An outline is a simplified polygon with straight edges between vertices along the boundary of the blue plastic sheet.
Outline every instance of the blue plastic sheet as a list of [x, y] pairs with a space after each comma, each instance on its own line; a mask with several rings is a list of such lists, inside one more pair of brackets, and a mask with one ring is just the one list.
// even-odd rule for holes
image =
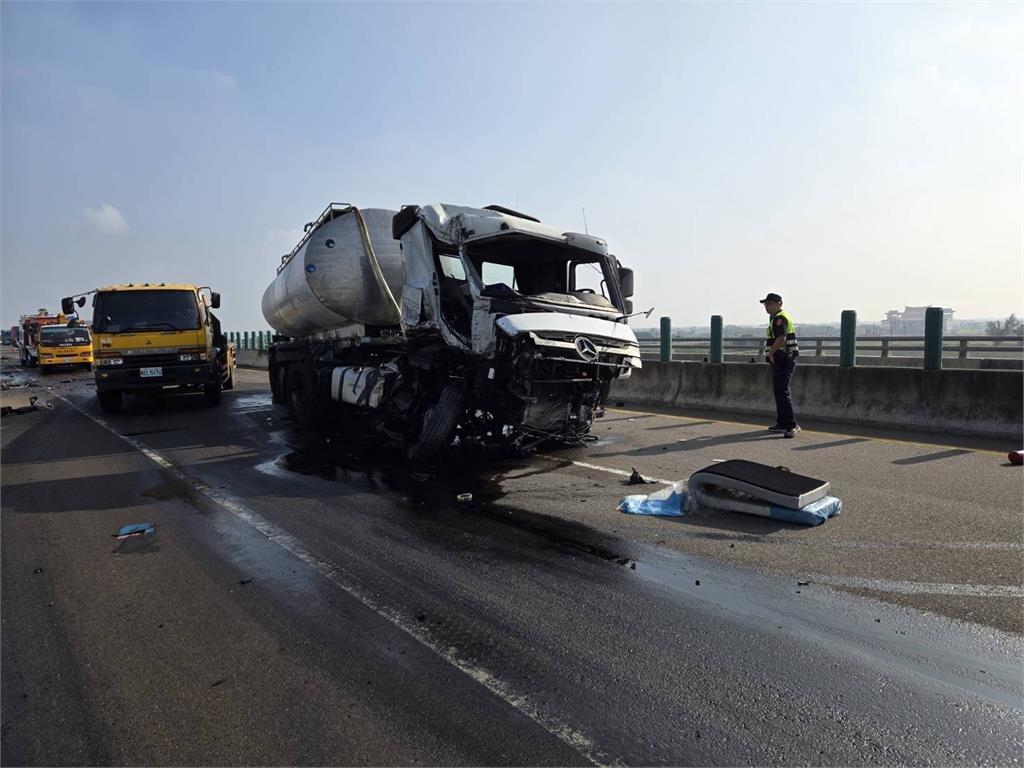
[[681, 516], [685, 514], [689, 501], [687, 491], [683, 489], [681, 483], [673, 483], [672, 485], [648, 495], [630, 495], [622, 499], [618, 507], [619, 511], [629, 514], [659, 516]]

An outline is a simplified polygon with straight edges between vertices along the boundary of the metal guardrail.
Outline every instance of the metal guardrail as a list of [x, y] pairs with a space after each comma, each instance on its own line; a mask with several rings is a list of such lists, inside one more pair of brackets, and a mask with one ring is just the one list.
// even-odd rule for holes
[[233, 331], [226, 334], [229, 342], [234, 343], [239, 350], [261, 350], [268, 349], [271, 343], [273, 331]]
[[[960, 359], [999, 359], [1024, 360], [1024, 337], [990, 336], [944, 336], [942, 342], [942, 356]], [[909, 336], [891, 337], [865, 336], [856, 338], [856, 355], [864, 357], [879, 357], [924, 358], [925, 336]], [[799, 338], [801, 357], [840, 357], [841, 336], [801, 337]], [[763, 353], [765, 339], [756, 337], [723, 338], [723, 353], [728, 354], [748, 354], [755, 357]], [[707, 337], [672, 338], [672, 355], [710, 355], [712, 339]], [[645, 338], [640, 340], [641, 356], [648, 359], [655, 359], [660, 356], [661, 342], [658, 338]]]

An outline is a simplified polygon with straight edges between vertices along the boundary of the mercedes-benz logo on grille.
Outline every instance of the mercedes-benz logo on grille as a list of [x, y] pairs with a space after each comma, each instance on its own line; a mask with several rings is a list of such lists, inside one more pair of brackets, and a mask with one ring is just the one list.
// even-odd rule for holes
[[583, 360], [587, 362], [593, 362], [597, 360], [599, 356], [598, 348], [593, 341], [587, 337], [583, 336], [577, 336], [574, 341], [574, 345], [578, 353]]

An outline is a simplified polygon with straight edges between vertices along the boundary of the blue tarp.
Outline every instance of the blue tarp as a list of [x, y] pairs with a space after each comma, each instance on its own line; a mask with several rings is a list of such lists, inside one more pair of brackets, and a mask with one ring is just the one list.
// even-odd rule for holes
[[681, 516], [685, 514], [689, 500], [687, 492], [683, 489], [681, 483], [675, 483], [666, 488], [648, 495], [630, 495], [622, 499], [618, 507], [619, 511], [630, 514], [660, 516]]

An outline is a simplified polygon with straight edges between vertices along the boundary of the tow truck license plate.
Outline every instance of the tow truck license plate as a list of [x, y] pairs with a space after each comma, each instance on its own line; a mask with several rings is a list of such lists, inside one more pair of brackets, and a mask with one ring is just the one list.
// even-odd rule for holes
[[162, 376], [162, 367], [145, 367], [140, 369], [140, 377], [158, 377]]

